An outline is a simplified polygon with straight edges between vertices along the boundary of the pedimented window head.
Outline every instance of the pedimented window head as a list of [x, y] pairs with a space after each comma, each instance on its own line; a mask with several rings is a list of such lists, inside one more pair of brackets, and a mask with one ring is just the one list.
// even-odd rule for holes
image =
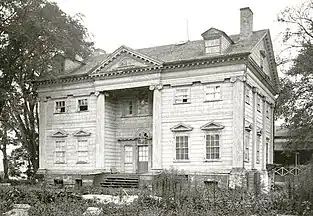
[[182, 123], [180, 123], [171, 128], [171, 131], [174, 132], [181, 132], [192, 131], [193, 129], [194, 128], [190, 126]]
[[225, 126], [218, 123], [211, 121], [213, 122], [210, 122], [200, 127], [201, 130], [209, 131], [214, 130], [220, 130], [224, 129]]
[[68, 136], [68, 132], [67, 134], [64, 130], [58, 130], [52, 134], [52, 137], [57, 138], [67, 137]]
[[73, 136], [78, 137], [90, 136], [91, 133], [83, 130], [80, 130], [76, 131], [73, 135]]

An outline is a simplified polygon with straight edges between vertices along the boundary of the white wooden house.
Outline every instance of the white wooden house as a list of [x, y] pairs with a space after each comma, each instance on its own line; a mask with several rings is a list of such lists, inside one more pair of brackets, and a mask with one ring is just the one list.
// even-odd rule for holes
[[71, 181], [84, 175], [91, 177], [99, 173], [135, 173], [144, 175], [155, 174], [162, 170], [172, 168], [184, 171], [185, 175], [192, 175], [196, 173], [206, 179], [214, 178], [219, 183], [234, 186], [240, 183], [239, 177], [259, 173], [262, 181], [267, 182], [266, 164], [273, 161], [273, 105], [278, 86], [278, 78], [269, 29], [253, 31], [253, 14], [250, 8], [241, 8], [240, 13], [240, 33], [236, 35], [228, 35], [224, 32], [215, 28], [210, 28], [201, 35], [203, 39], [179, 44], [166, 45], [135, 50], [122, 45], [112, 53], [108, 54], [99, 50], [83, 61], [61, 58], [57, 77], [43, 79], [37, 82], [40, 101], [40, 171], [51, 177]]

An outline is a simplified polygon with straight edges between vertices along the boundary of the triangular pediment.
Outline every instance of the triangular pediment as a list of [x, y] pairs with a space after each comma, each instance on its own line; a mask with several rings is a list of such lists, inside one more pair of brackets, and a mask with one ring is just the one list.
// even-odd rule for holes
[[160, 66], [162, 65], [162, 62], [134, 50], [125, 46], [122, 46], [116, 50], [105, 59], [92, 73], [95, 74], [99, 73], [103, 73], [107, 71], [112, 71], [127, 70], [137, 68], [145, 68]]
[[210, 122], [206, 124], [199, 128], [202, 130], [220, 130], [224, 128], [225, 126], [222, 125], [214, 122]]
[[83, 130], [79, 130], [77, 131], [72, 135], [78, 137], [86, 136], [90, 136], [91, 133], [87, 132]]
[[177, 132], [182, 132], [189, 131], [193, 130], [193, 126], [192, 128], [191, 126], [181, 123], [177, 125], [176, 125], [170, 129], [172, 130], [170, 131]]
[[62, 137], [66, 137], [69, 135], [63, 130], [60, 130], [56, 131], [56, 132], [52, 134], [52, 137], [58, 138]]

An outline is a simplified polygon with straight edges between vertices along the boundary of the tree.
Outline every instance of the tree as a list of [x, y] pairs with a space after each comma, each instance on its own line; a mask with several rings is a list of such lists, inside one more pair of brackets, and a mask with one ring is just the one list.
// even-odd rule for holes
[[279, 21], [287, 25], [286, 31], [284, 33], [283, 42], [289, 46], [284, 49], [290, 51], [289, 53], [296, 53], [296, 57], [288, 59], [290, 63], [285, 71], [285, 77], [281, 80], [282, 86], [276, 105], [277, 116], [284, 118], [285, 126], [294, 132], [293, 142], [296, 148], [301, 143], [309, 144], [313, 147], [312, 141], [313, 139], [313, 42], [313, 0], [304, 2], [302, 5], [292, 8], [287, 8], [282, 12], [278, 18]]
[[78, 55], [84, 58], [89, 54], [92, 48], [92, 44], [88, 39], [88, 31], [82, 24], [81, 14], [74, 17], [72, 17], [64, 13], [57, 5], [46, 0], [0, 0], [0, 115], [5, 107], [9, 113], [13, 123], [9, 124], [4, 119], [0, 119], [8, 127], [14, 131], [18, 139], [29, 155], [31, 165], [35, 171], [38, 169], [38, 110], [37, 95], [32, 81], [41, 76], [48, 76], [53, 79], [54, 77], [51, 68], [53, 56], [59, 54], [73, 58]]

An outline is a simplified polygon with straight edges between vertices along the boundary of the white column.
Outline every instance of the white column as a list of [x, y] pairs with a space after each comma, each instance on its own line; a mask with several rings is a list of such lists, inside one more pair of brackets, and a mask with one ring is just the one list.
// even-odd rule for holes
[[152, 170], [157, 171], [163, 170], [162, 169], [162, 156], [161, 129], [161, 120], [162, 110], [161, 97], [161, 93], [162, 85], [157, 85], [155, 86], [150, 86], [150, 90], [153, 90], [153, 126], [152, 147]]
[[41, 99], [39, 103], [39, 169], [45, 169], [47, 168], [45, 163], [46, 159], [45, 155], [45, 151], [47, 151], [46, 146], [46, 134], [47, 112], [47, 108], [48, 100]]
[[243, 152], [244, 146], [244, 113], [245, 99], [244, 101], [245, 96], [244, 85], [245, 79], [242, 75], [237, 77], [232, 77], [230, 81], [232, 83], [233, 83], [232, 89], [232, 93], [233, 97], [232, 96], [233, 104], [233, 134], [232, 157], [232, 167], [235, 168], [241, 168], [243, 167], [244, 159], [244, 150]]
[[266, 98], [264, 95], [262, 102], [263, 102], [262, 105], [262, 128], [263, 132], [262, 137], [262, 170], [265, 170], [266, 168], [266, 162], [267, 164], [266, 159], [266, 133], [267, 135], [266, 130]]
[[103, 92], [96, 92], [97, 100], [96, 115], [97, 119], [96, 124], [96, 169], [99, 170], [104, 170], [105, 162], [105, 148], [104, 150], [105, 134], [105, 96]]
[[270, 118], [270, 135], [269, 150], [268, 149], [269, 153], [269, 163], [273, 163], [274, 155], [274, 129], [275, 131], [274, 122], [274, 105], [272, 104], [270, 104], [269, 114]]
[[255, 169], [256, 167], [256, 151], [257, 133], [257, 126], [256, 122], [257, 114], [257, 92], [255, 87], [253, 87], [252, 90], [253, 94], [252, 107], [252, 152], [251, 159], [252, 157], [251, 165], [251, 169]]

